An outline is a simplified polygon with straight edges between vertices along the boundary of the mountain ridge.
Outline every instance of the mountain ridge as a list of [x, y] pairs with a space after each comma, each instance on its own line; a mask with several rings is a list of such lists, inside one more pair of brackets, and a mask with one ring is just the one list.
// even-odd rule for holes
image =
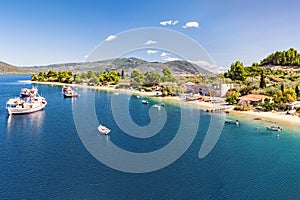
[[154, 71], [162, 74], [162, 69], [169, 66], [174, 75], [178, 75], [191, 74], [195, 75], [198, 74], [213, 74], [208, 70], [207, 70], [187, 61], [179, 60], [175, 61], [163, 62], [150, 62], [137, 58], [131, 57], [129, 58], [120, 58], [91, 62], [78, 62], [57, 64], [53, 64], [45, 66], [33, 66], [28, 68], [32, 70], [47, 71], [51, 69], [54, 70], [65, 70], [86, 71], [90, 70], [95, 71], [108, 71], [115, 70], [119, 71], [123, 70], [127, 73], [131, 73], [135, 69], [139, 70], [143, 72], [149, 72]]

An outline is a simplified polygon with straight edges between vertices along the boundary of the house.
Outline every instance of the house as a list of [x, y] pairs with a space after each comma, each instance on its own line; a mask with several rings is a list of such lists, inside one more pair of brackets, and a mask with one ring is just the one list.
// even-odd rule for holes
[[191, 82], [187, 82], [189, 83], [186, 83], [186, 89], [187, 93], [191, 93], [198, 94], [205, 96], [209, 96], [210, 91], [215, 90], [216, 92], [215, 96], [218, 97], [224, 97], [226, 96], [226, 92], [230, 89], [232, 89], [234, 88], [233, 84], [207, 84], [205, 85], [195, 84]]
[[186, 85], [186, 92], [189, 93], [199, 94], [204, 96], [208, 96], [209, 91], [213, 88], [209, 85], [205, 85], [195, 84], [191, 82], [188, 82], [184, 85]]
[[257, 105], [259, 103], [263, 103], [266, 98], [272, 99], [273, 98], [265, 95], [257, 94], [247, 94], [249, 95], [245, 95], [239, 98], [239, 104], [246, 104]]
[[216, 97], [225, 97], [228, 90], [233, 89], [234, 87], [233, 83], [229, 83], [231, 84], [212, 84], [212, 89], [216, 91]]

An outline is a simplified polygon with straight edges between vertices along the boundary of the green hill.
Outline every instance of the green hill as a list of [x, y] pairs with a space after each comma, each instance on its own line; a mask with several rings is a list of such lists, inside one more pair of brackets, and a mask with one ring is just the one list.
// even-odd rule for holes
[[262, 60], [260, 63], [261, 66], [300, 66], [300, 55], [296, 49], [290, 48], [289, 50], [285, 51], [277, 51], [274, 53], [272, 53]]
[[21, 67], [17, 67], [0, 61], [0, 74], [29, 74], [33, 73], [33, 70], [31, 69], [29, 69]]
[[69, 63], [61, 64], [56, 64], [45, 66], [38, 66], [30, 67], [30, 69], [42, 71], [47, 71], [51, 69], [56, 70], [63, 70], [82, 71], [86, 71], [90, 70], [95, 71], [108, 71], [115, 70], [119, 71], [123, 70], [127, 73], [131, 73], [135, 68], [143, 72], [151, 72], [151, 71], [155, 72], [162, 73], [162, 69], [168, 66], [170, 68], [174, 75], [187, 74], [213, 74], [207, 70], [189, 62], [180, 60], [176, 61], [166, 62], [165, 63], [161, 62], [150, 62], [136, 58], [130, 57], [132, 58], [122, 58], [112, 59], [94, 62]]

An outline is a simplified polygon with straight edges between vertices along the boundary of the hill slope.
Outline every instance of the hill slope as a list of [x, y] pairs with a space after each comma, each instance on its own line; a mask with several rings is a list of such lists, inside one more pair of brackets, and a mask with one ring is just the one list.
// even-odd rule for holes
[[196, 65], [186, 61], [181, 61], [181, 60], [162, 63], [163, 62], [147, 62], [147, 61], [135, 58], [116, 58], [118, 59], [113, 59], [94, 62], [70, 63], [60, 64], [56, 64], [45, 66], [40, 66], [30, 67], [30, 69], [42, 71], [47, 71], [51, 69], [56, 70], [65, 70], [86, 71], [90, 70], [97, 71], [108, 71], [115, 70], [119, 71], [124, 70], [126, 74], [131, 72], [136, 69], [145, 72], [156, 71], [154, 72], [162, 73], [162, 69], [169, 66], [174, 75], [187, 74], [212, 74], [207, 70]]
[[274, 53], [272, 53], [262, 60], [260, 63], [261, 66], [300, 66], [300, 55], [296, 49], [290, 48], [289, 50], [285, 51], [277, 51]]
[[0, 74], [29, 74], [33, 73], [32, 69], [30, 69], [19, 67], [14, 66], [0, 61]]

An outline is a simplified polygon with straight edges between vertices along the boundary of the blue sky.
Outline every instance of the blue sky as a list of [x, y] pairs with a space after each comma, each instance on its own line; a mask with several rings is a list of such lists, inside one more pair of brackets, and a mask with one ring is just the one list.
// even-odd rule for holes
[[[137, 1], [127, 1], [57, 0], [0, 0], [0, 60], [18, 66], [41, 65], [69, 62], [84, 61], [86, 55], [100, 43], [104, 41], [109, 35], [116, 35], [121, 32], [136, 28], [149, 27], [158, 27], [171, 29], [185, 34], [193, 39], [203, 47], [218, 66], [229, 67], [231, 63], [240, 59], [244, 64], [249, 65], [253, 62], [259, 61], [270, 53], [279, 50], [284, 50], [292, 47], [300, 50], [300, 14], [299, 10], [300, 4], [297, 0], [278, 1], [274, 0], [251, 1], [237, 0], [230, 1], [214, 0], [199, 0], [171, 1], [167, 0]], [[189, 22], [199, 23], [199, 27], [182, 27]], [[164, 26], [159, 23], [170, 20], [173, 24]], [[147, 52], [145, 51], [145, 60]]]

